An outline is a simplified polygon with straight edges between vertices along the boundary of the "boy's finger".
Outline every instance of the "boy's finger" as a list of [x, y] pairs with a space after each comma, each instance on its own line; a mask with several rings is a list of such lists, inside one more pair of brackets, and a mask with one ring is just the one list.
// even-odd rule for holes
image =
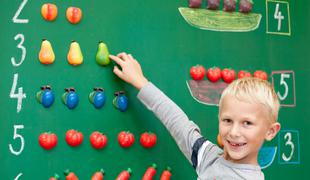
[[132, 61], [138, 62], [131, 54], [127, 55], [130, 57]]
[[128, 55], [126, 53], [122, 52], [123, 53], [120, 53], [116, 56], [118, 57], [125, 61], [129, 59]]
[[114, 66], [113, 71], [118, 77], [122, 78], [123, 76], [123, 72], [116, 66]]
[[123, 60], [116, 56], [112, 55], [109, 56], [110, 58], [111, 59], [117, 63], [118, 65], [122, 66], [124, 62], [123, 61]]
[[128, 56], [130, 60], [134, 60], [133, 56], [130, 54], [128, 54]]

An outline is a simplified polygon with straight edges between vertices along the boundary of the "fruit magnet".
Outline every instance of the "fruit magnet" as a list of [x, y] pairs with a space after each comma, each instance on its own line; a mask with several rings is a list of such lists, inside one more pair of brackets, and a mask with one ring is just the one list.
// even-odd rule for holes
[[254, 73], [254, 77], [259, 78], [264, 80], [268, 80], [268, 76], [266, 72], [261, 70], [256, 70]]
[[127, 110], [128, 106], [128, 98], [126, 96], [124, 91], [119, 91], [114, 93], [115, 97], [113, 100], [113, 105], [118, 109], [123, 112]]
[[202, 4], [202, 0], [189, 0], [188, 3], [189, 3], [189, 7], [192, 8], [200, 8]]
[[129, 167], [128, 169], [123, 171], [117, 176], [116, 180], [129, 180], [132, 173], [132, 171]]
[[170, 180], [171, 178], [171, 174], [172, 176], [171, 172], [171, 168], [169, 167], [167, 167], [162, 173], [160, 179], [161, 180]]
[[105, 173], [103, 169], [98, 170], [100, 171], [95, 172], [91, 178], [91, 180], [103, 180], [104, 179], [104, 175]]
[[105, 147], [107, 144], [107, 140], [108, 140], [106, 135], [101, 133], [101, 132], [96, 131], [94, 132], [90, 135], [90, 144], [91, 144], [93, 148], [97, 149], [101, 149]]
[[79, 23], [82, 17], [82, 12], [80, 8], [76, 7], [69, 7], [68, 9], [67, 7], [66, 15], [67, 19], [71, 24], [75, 24]]
[[148, 168], [145, 172], [144, 177], [143, 175], [142, 180], [153, 180], [156, 174], [156, 170], [157, 166], [154, 162], [152, 165], [153, 166], [148, 167]]
[[59, 180], [60, 178], [58, 174], [53, 175], [55, 176], [49, 178], [49, 180]]
[[89, 95], [89, 101], [93, 104], [95, 108], [99, 109], [103, 107], [105, 103], [106, 99], [105, 92], [104, 94], [104, 89], [100, 87], [97, 87], [93, 88], [93, 93], [92, 91]]
[[220, 4], [220, 0], [207, 0], [207, 9], [213, 10], [217, 10], [218, 9]]
[[67, 144], [73, 147], [79, 146], [83, 141], [83, 137], [84, 137], [82, 133], [76, 130], [72, 129], [71, 129], [67, 131], [66, 134], [65, 141], [66, 139]]
[[134, 135], [130, 132], [129, 131], [125, 132], [127, 131], [123, 131], [119, 133], [118, 136], [118, 142], [120, 146], [124, 148], [128, 148], [134, 144], [135, 138], [134, 140]]
[[68, 63], [74, 66], [75, 66], [79, 65], [83, 63], [83, 56], [79, 43], [75, 42], [77, 41], [72, 41], [70, 45], [70, 46], [67, 56]]
[[58, 140], [56, 135], [53, 133], [49, 132], [45, 132], [41, 134], [40, 133], [38, 140], [41, 147], [47, 150], [49, 150], [53, 148], [57, 145]]
[[236, 7], [236, 0], [224, 0], [224, 5], [223, 10], [227, 12], [230, 12], [235, 11]]
[[228, 83], [228, 84], [234, 81], [236, 77], [236, 74], [234, 70], [229, 68], [224, 68], [221, 72], [221, 76], [224, 82]]
[[67, 88], [66, 87], [65, 92], [62, 96], [62, 100], [65, 105], [70, 109], [74, 109], [78, 104], [79, 100], [79, 98], [74, 88]]
[[56, 18], [58, 13], [57, 6], [55, 4], [47, 3], [45, 4], [43, 4], [41, 8], [41, 14], [43, 18], [47, 21], [54, 21]]
[[238, 73], [238, 79], [250, 77], [252, 76], [250, 72], [245, 70], [240, 70]]
[[207, 70], [207, 74], [206, 75], [209, 80], [209, 81], [214, 82], [216, 82], [220, 80], [221, 78], [221, 72], [220, 68], [216, 67], [211, 67], [213, 68], [210, 68]]
[[251, 0], [240, 0], [239, 7], [239, 11], [243, 13], [248, 13], [252, 11], [253, 3], [253, 1]]
[[42, 86], [40, 91], [36, 93], [36, 97], [39, 103], [40, 103], [44, 106], [42, 107], [49, 108], [54, 102], [54, 93], [52, 91], [51, 87], [48, 85], [44, 86]]
[[109, 64], [110, 64], [109, 52], [106, 44], [101, 41], [100, 41], [98, 45], [98, 49], [96, 55], [96, 60], [97, 64], [104, 66], [108, 65]]
[[64, 171], [64, 173], [66, 180], [78, 180], [78, 179], [77, 175], [73, 172], [72, 172], [68, 169]]
[[223, 148], [224, 147], [222, 141], [220, 134], [218, 134], [217, 137], [217, 143], [219, 147]]
[[41, 44], [41, 48], [39, 54], [39, 59], [42, 64], [52, 64], [55, 60], [55, 55], [51, 44], [48, 40], [44, 39], [43, 39]]
[[145, 148], [151, 148], [155, 146], [157, 141], [157, 137], [156, 134], [155, 134], [151, 132], [145, 132], [141, 134], [140, 139], [140, 144]]
[[202, 80], [204, 77], [206, 73], [206, 72], [205, 68], [201, 65], [195, 65], [197, 66], [192, 66], [190, 69], [190, 76], [191, 76], [193, 80]]

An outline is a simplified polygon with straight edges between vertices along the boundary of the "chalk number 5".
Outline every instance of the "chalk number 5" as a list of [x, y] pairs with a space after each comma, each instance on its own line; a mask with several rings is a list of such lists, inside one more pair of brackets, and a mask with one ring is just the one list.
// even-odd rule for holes
[[18, 132], [16, 132], [20, 129], [23, 129], [24, 127], [24, 125], [14, 125], [14, 133], [13, 138], [14, 140], [19, 139], [20, 139], [20, 145], [21, 143], [19, 150], [14, 150], [12, 145], [10, 144], [9, 143], [9, 148], [12, 154], [16, 155], [17, 156], [21, 154], [24, 148], [24, 139], [22, 135], [18, 134]]
[[283, 94], [283, 95], [278, 92], [277, 93], [278, 96], [281, 101], [283, 101], [287, 97], [289, 89], [288, 86], [287, 82], [285, 80], [286, 78], [290, 78], [290, 74], [281, 74], [280, 85], [283, 85], [285, 89], [284, 93]]

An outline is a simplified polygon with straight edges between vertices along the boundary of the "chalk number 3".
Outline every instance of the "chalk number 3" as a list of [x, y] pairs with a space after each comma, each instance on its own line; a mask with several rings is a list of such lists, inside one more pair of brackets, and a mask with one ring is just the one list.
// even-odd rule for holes
[[285, 146], [289, 146], [291, 149], [291, 151], [288, 157], [287, 155], [286, 157], [285, 153], [282, 153], [282, 159], [287, 162], [288, 160], [289, 162], [292, 158], [294, 153], [294, 147], [295, 147], [293, 142], [292, 141], [292, 135], [289, 131], [288, 134], [287, 132], [284, 136], [285, 141], [286, 139]]
[[13, 66], [17, 67], [21, 65], [25, 59], [26, 55], [26, 48], [23, 46], [24, 40], [25, 39], [23, 34], [18, 34], [13, 38], [16, 40], [20, 39], [20, 42], [17, 46], [17, 48], [21, 49], [22, 53], [22, 55], [19, 63], [16, 63], [16, 61], [14, 57], [11, 58], [11, 62]]

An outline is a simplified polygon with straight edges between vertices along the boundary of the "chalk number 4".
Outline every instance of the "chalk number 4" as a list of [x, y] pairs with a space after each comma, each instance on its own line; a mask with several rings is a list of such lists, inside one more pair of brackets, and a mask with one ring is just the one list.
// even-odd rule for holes
[[279, 2], [278, 4], [277, 2], [275, 11], [274, 15], [274, 19], [278, 20], [278, 24], [277, 29], [279, 32], [281, 29], [282, 20], [284, 20], [284, 16], [282, 14], [280, 10], [279, 12]]
[[12, 86], [10, 93], [10, 98], [16, 98], [17, 100], [17, 113], [19, 113], [21, 109], [22, 105], [22, 102], [23, 98], [26, 98], [26, 94], [24, 93], [23, 92], [23, 88], [21, 87], [18, 88], [18, 92], [17, 94], [15, 93], [16, 89], [16, 87], [18, 79], [18, 74], [14, 74], [14, 78]]

